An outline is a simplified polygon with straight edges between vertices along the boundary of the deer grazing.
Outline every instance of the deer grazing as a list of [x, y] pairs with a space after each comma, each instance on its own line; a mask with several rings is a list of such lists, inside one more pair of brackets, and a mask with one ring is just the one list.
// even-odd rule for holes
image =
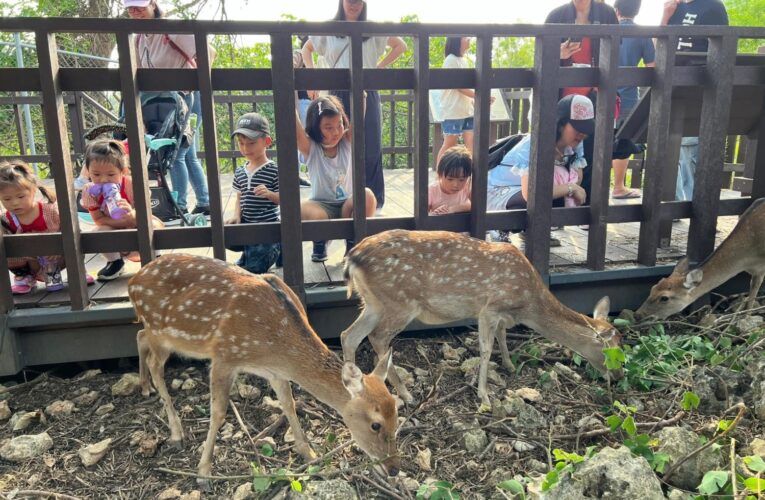
[[[349, 253], [346, 263], [345, 274], [350, 293], [355, 290], [362, 299], [363, 309], [359, 317], [341, 336], [344, 359], [353, 363], [357, 347], [367, 336], [378, 357], [389, 351], [391, 340], [414, 319], [430, 324], [440, 324], [468, 318], [478, 318], [480, 357], [478, 393], [483, 404], [490, 404], [487, 388], [488, 367], [494, 338], [498, 341], [504, 367], [512, 369], [506, 341], [506, 329], [521, 322], [546, 337], [580, 353], [602, 373], [606, 373], [603, 348], [620, 346], [620, 334], [606, 321], [609, 310], [609, 300], [605, 296], [595, 307], [594, 320], [575, 312], [561, 304], [549, 291], [525, 256], [515, 246], [505, 243], [489, 243], [450, 232], [391, 230], [366, 238]], [[401, 398], [408, 402], [414, 400], [391, 365], [387, 375]], [[620, 378], [622, 373], [612, 372], [613, 378]]]
[[757, 294], [765, 277], [765, 197], [755, 201], [743, 214], [733, 230], [712, 254], [697, 268], [690, 270], [687, 258], [681, 259], [670, 276], [662, 279], [652, 288], [649, 296], [636, 312], [636, 317], [663, 319], [682, 310], [710, 291], [742, 272], [748, 272], [751, 276], [750, 289], [746, 306], [749, 310], [754, 307]]
[[[275, 392], [294, 434], [297, 451], [307, 459], [315, 457], [300, 426], [290, 385], [292, 380], [340, 414], [359, 447], [374, 459], [382, 461], [383, 468], [391, 475], [397, 474], [400, 464], [396, 448], [397, 410], [395, 400], [383, 383], [391, 359], [382, 358], [372, 374], [364, 375], [354, 363], [344, 363], [325, 346], [310, 326], [301, 303], [293, 291], [274, 275], [253, 275], [230, 264], [204, 257], [174, 254], [160, 257], [144, 267], [128, 282], [128, 293], [143, 327], [137, 334], [141, 386], [144, 397], [150, 393], [149, 373], [163, 401], [170, 427], [170, 445], [180, 446], [183, 436], [182, 426], [164, 381], [164, 365], [171, 353], [197, 359], [210, 359], [210, 383], [211, 413], [210, 424], [198, 470], [199, 476], [209, 476], [216, 435], [225, 418], [231, 384], [239, 372], [248, 372], [267, 379]], [[198, 480], [204, 487], [210, 486], [205, 479]]]

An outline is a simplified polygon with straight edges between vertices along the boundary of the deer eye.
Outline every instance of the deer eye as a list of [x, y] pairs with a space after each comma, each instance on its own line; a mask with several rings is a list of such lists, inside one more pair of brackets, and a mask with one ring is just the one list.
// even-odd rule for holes
[[375, 422], [371, 424], [371, 427], [372, 431], [377, 432], [379, 432], [381, 428], [381, 424], [377, 422]]
[[671, 299], [667, 296], [661, 296], [659, 300], [661, 301], [659, 302], [665, 303], [669, 301]]

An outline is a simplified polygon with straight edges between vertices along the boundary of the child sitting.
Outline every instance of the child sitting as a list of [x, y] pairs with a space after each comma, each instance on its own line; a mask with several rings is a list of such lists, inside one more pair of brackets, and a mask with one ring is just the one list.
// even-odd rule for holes
[[[309, 178], [312, 185], [310, 199], [301, 204], [301, 215], [303, 220], [321, 220], [352, 217], [354, 202], [352, 187], [351, 131], [348, 118], [340, 101], [334, 96], [317, 97], [309, 106], [306, 115], [306, 122], [304, 131], [296, 112], [298, 150], [306, 159]], [[377, 202], [375, 196], [369, 188], [364, 188], [366, 217], [374, 216]], [[316, 241], [311, 258], [315, 262], [327, 261], [326, 241]], [[346, 254], [355, 243], [350, 240], [346, 240]]]
[[[247, 161], [246, 165], [237, 168], [234, 174], [233, 185], [237, 197], [234, 217], [225, 222], [228, 224], [271, 222], [279, 220], [279, 206], [280, 201], [278, 171], [278, 166], [267, 158], [266, 150], [272, 143], [269, 121], [258, 113], [247, 113], [240, 117], [232, 136], [236, 138], [239, 150]], [[229, 249], [243, 252], [236, 264], [250, 272], [257, 274], [265, 273], [278, 259], [280, 252], [280, 243], [264, 243], [260, 244], [233, 247], [229, 245]]]
[[[0, 199], [6, 211], [2, 218], [2, 224], [5, 232], [10, 234], [59, 232], [60, 228], [60, 220], [55, 195], [38, 183], [31, 169], [24, 161], [0, 162]], [[48, 292], [57, 291], [64, 288], [61, 271], [66, 265], [62, 256], [40, 256], [38, 257], [16, 257], [8, 259], [8, 267], [14, 275], [12, 286], [12, 293], [17, 295], [28, 294], [36, 289], [38, 280], [44, 282]], [[35, 193], [39, 190], [48, 203], [37, 201]], [[86, 275], [88, 284], [94, 284], [92, 276]]]
[[471, 154], [464, 146], [454, 146], [444, 152], [437, 166], [437, 180], [430, 184], [428, 190], [428, 211], [430, 215], [442, 215], [452, 213], [467, 212], [471, 211], [471, 180], [473, 165]]
[[[93, 219], [97, 231], [108, 231], [122, 229], [133, 229], [137, 227], [132, 182], [127, 164], [127, 157], [123, 144], [119, 141], [108, 139], [102, 139], [89, 142], [85, 152], [85, 162], [91, 181], [83, 187], [82, 204], [89, 212]], [[124, 257], [136, 262], [141, 260], [138, 252], [111, 252], [102, 254], [107, 261], [106, 265], [97, 273], [97, 279], [102, 282], [115, 279], [124, 272]], [[152, 217], [153, 228], [162, 228], [163, 224], [158, 218]], [[114, 189], [114, 195], [108, 191]]]

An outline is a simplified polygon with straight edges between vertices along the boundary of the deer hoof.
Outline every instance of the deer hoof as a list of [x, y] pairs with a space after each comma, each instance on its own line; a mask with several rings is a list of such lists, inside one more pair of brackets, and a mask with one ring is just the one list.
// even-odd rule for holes
[[152, 394], [156, 392], [156, 391], [157, 390], [152, 387], [142, 387], [141, 393], [143, 397], [148, 397]]
[[210, 479], [198, 478], [196, 480], [199, 487], [202, 491], [206, 493], [210, 493], [212, 490]]
[[182, 438], [180, 439], [174, 439], [170, 438], [172, 439], [168, 439], [167, 444], [169, 447], [175, 450], [182, 450], [183, 448], [183, 442]]
[[297, 445], [297, 450], [300, 455], [307, 461], [311, 461], [317, 458], [316, 454], [309, 445], [304, 443], [304, 444]]

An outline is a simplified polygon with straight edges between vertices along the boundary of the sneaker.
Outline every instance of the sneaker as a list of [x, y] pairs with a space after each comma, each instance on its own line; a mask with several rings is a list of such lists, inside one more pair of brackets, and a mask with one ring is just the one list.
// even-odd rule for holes
[[191, 213], [194, 214], [202, 214], [206, 216], [210, 216], [210, 207], [208, 206], [203, 206], [197, 205], [193, 210]]
[[328, 259], [327, 250], [327, 241], [315, 241], [313, 245], [313, 251], [310, 259], [314, 262], [323, 262]]
[[64, 287], [63, 280], [61, 275], [60, 268], [54, 267], [45, 272], [45, 285], [46, 291], [51, 292], [62, 290]]
[[37, 288], [37, 282], [34, 276], [30, 275], [25, 275], [23, 276], [14, 276], [12, 284], [12, 294], [17, 295], [22, 295], [29, 294]]
[[299, 177], [299, 185], [302, 187], [311, 187], [312, 184], [311, 183], [308, 179], [301, 177]]
[[116, 260], [108, 262], [102, 269], [98, 271], [97, 276], [98, 281], [109, 281], [114, 279], [121, 275], [124, 271], [124, 260], [120, 258]]

